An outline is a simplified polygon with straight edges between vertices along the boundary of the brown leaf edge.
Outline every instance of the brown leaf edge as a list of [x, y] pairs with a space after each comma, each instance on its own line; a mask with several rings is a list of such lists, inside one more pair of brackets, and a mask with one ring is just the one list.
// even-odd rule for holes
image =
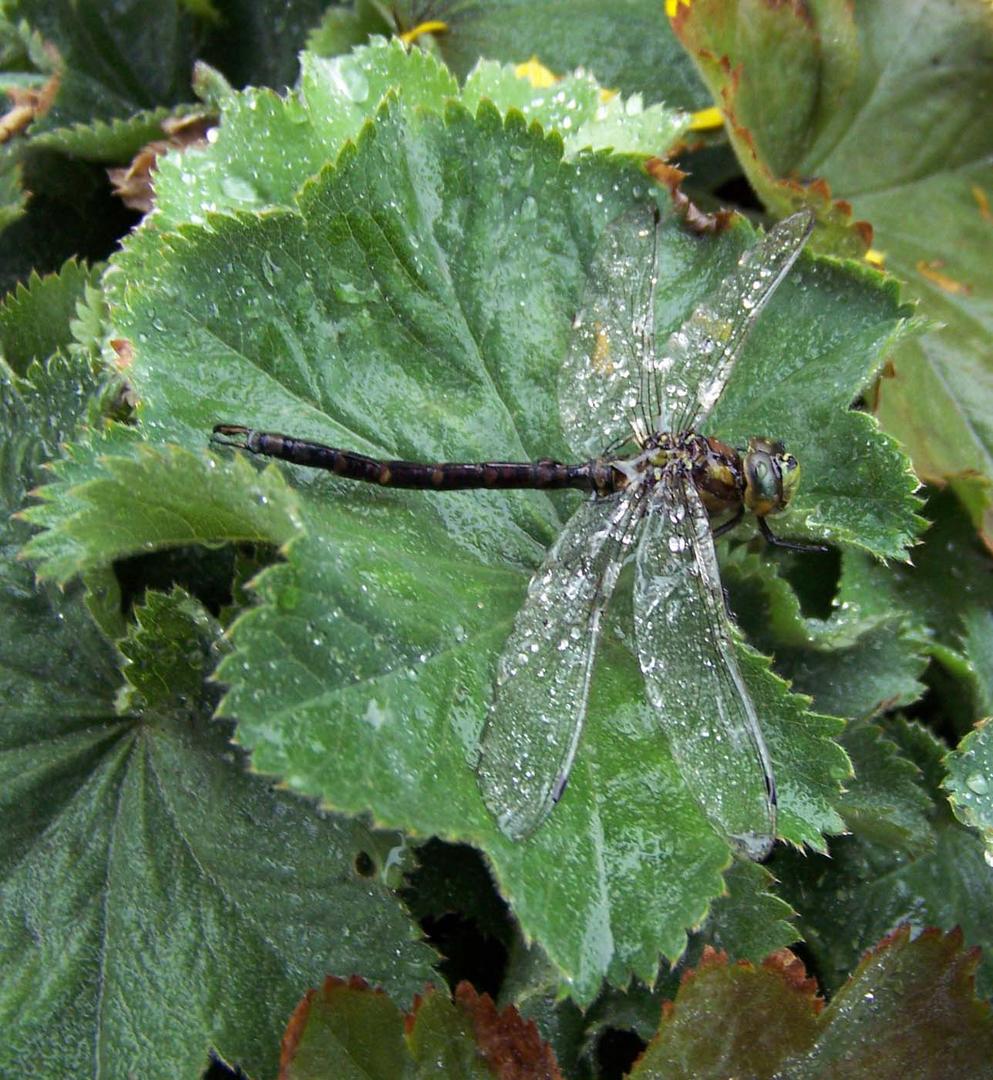
[[[498, 1011], [492, 998], [487, 994], [479, 994], [470, 983], [463, 981], [455, 988], [454, 1005], [470, 1022], [479, 1052], [497, 1080], [563, 1080], [551, 1047], [543, 1041], [533, 1020], [525, 1020], [513, 1005]], [[288, 1076], [307, 1026], [313, 1006], [319, 997], [330, 999], [343, 990], [387, 997], [384, 990], [372, 987], [361, 977], [353, 975], [346, 979], [328, 975], [320, 989], [313, 988], [306, 993], [292, 1013], [281, 1041], [279, 1077]], [[418, 1013], [427, 1000], [439, 992], [429, 984], [422, 993], [415, 996], [411, 1011], [404, 1016], [404, 1032], [408, 1037], [416, 1026]]]
[[[809, 998], [813, 1012], [820, 1012], [826, 1002], [818, 996], [818, 986], [815, 978], [807, 974], [803, 961], [788, 948], [782, 948], [766, 956], [757, 966], [779, 975], [784, 984], [792, 991], [802, 997]], [[680, 981], [680, 987], [689, 985], [702, 973], [712, 969], [728, 967], [730, 963], [728, 953], [705, 944], [699, 963], [695, 967], [684, 972]], [[736, 960], [735, 967], [755, 971], [756, 965], [748, 960]], [[663, 1005], [663, 1012], [666, 1016], [673, 1010], [674, 1002], [666, 1001]]]
[[543, 1041], [533, 1020], [525, 1020], [514, 1006], [509, 1005], [499, 1012], [492, 998], [486, 993], [480, 995], [468, 981], [461, 981], [456, 988], [454, 998], [456, 1006], [471, 1020], [479, 1049], [499, 1080], [563, 1080], [551, 1047]]
[[815, 212], [820, 228], [821, 245], [832, 253], [854, 258], [863, 258], [872, 246], [873, 228], [867, 220], [852, 220], [853, 208], [846, 199], [833, 199], [829, 183], [824, 178], [776, 177], [761, 156], [752, 131], [739, 117], [735, 104], [744, 69], [742, 64], [735, 65], [727, 55], [718, 56], [707, 48], [696, 53], [686, 34], [686, 24], [694, 17], [693, 6], [680, 4], [669, 20], [676, 37], [698, 65], [709, 64], [720, 71], [722, 76], [718, 103], [740, 160], [747, 154], [748, 162], [741, 160], [744, 170], [764, 201], [778, 218], [808, 206]]
[[697, 207], [681, 189], [682, 182], [689, 174], [657, 157], [651, 157], [645, 163], [644, 168], [653, 179], [668, 189], [675, 211], [682, 219], [690, 230], [699, 234], [722, 232], [728, 228], [735, 215], [733, 210], [721, 209], [713, 213], [708, 213]]
[[115, 194], [131, 209], [144, 213], [150, 212], [155, 205], [154, 184], [154, 174], [159, 157], [171, 150], [182, 151], [207, 145], [207, 132], [217, 124], [217, 118], [211, 114], [198, 114], [167, 118], [159, 125], [166, 138], [150, 141], [135, 155], [129, 165], [122, 167], [111, 167], [106, 170]]
[[347, 979], [327, 975], [321, 988], [313, 988], [308, 991], [293, 1010], [282, 1037], [280, 1051], [279, 1078], [286, 1077], [295, 1058], [302, 1038], [307, 1026], [312, 1008], [319, 995], [330, 998], [338, 991], [342, 989], [368, 993], [379, 996], [386, 996], [382, 989], [371, 987], [363, 978], [353, 974]]

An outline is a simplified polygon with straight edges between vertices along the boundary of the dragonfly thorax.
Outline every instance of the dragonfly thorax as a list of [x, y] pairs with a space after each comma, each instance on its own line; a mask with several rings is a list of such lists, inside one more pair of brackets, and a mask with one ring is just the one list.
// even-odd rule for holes
[[651, 487], [677, 472], [690, 477], [711, 517], [748, 510], [760, 518], [786, 508], [799, 483], [799, 465], [794, 457], [786, 453], [782, 443], [757, 436], [749, 440], [747, 449], [742, 452], [715, 438], [690, 432], [682, 433], [653, 432], [642, 439], [639, 452], [630, 458], [616, 459], [609, 463], [612, 481], [596, 488], [601, 495], [639, 485]]

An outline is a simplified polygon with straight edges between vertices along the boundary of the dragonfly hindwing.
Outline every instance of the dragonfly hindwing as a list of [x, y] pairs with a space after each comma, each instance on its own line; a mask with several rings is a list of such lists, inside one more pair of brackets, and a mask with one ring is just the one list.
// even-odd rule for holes
[[500, 660], [495, 700], [483, 733], [477, 775], [483, 798], [504, 833], [515, 840], [528, 836], [547, 817], [562, 791], [572, 765], [586, 713], [590, 676], [596, 651], [601, 616], [615, 586], [626, 553], [625, 540], [637, 504], [629, 497], [587, 500], [573, 515], [532, 581]]
[[634, 601], [635, 638], [648, 697], [667, 736], [672, 753], [689, 788], [718, 827], [751, 859], [766, 855], [774, 840], [776, 800], [772, 769], [753, 704], [738, 667], [730, 623], [726, 614], [713, 539], [706, 511], [690, 479], [677, 474], [667, 477], [656, 486], [637, 549]]

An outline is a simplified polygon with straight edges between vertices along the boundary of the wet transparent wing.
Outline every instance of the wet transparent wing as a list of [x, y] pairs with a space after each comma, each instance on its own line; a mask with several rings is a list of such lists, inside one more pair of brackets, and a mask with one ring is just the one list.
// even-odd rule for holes
[[742, 256], [737, 267], [668, 339], [660, 350], [656, 364], [661, 395], [668, 404], [668, 415], [660, 418], [656, 430], [681, 432], [697, 430], [722, 393], [747, 337], [758, 316], [797, 259], [813, 228], [814, 218], [810, 211], [801, 211], [780, 222]]
[[573, 515], [532, 580], [527, 595], [499, 661], [496, 696], [482, 736], [477, 776], [483, 799], [503, 832], [514, 840], [526, 837], [540, 825], [561, 795], [573, 761], [585, 717], [590, 679], [603, 611], [613, 591], [625, 557], [631, 528], [644, 503], [633, 496], [585, 501]]
[[591, 457], [600, 454], [607, 445], [631, 433], [629, 420], [639, 402], [650, 395], [644, 383], [654, 352], [654, 291], [658, 276], [658, 210], [638, 205], [615, 220], [604, 231], [590, 267], [584, 297], [576, 319], [559, 382], [559, 406], [565, 434], [573, 450]]
[[637, 549], [634, 607], [636, 645], [649, 700], [657, 713], [684, 779], [714, 823], [750, 858], [763, 858], [771, 847], [775, 833], [776, 796], [771, 764], [753, 704], [738, 668], [708, 516], [691, 481], [677, 476], [659, 484], [653, 492]]

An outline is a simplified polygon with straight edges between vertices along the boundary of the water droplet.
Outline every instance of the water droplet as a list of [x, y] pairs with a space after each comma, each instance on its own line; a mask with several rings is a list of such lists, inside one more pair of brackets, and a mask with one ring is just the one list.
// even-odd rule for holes
[[222, 178], [221, 185], [224, 194], [233, 201], [249, 203], [257, 203], [262, 201], [261, 197], [253, 185], [243, 178], [232, 175], [227, 175]]
[[988, 778], [980, 772], [973, 772], [966, 780], [966, 784], [973, 793], [981, 795], [985, 795], [989, 790], [989, 785]]

